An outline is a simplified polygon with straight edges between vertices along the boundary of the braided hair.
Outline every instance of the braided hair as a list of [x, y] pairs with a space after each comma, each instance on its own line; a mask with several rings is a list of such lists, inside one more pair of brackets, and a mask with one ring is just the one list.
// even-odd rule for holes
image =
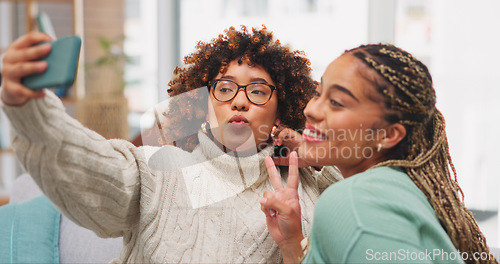
[[[435, 108], [436, 97], [432, 82], [431, 76], [426, 66], [407, 52], [388, 44], [363, 45], [347, 51], [364, 62], [368, 67], [376, 71], [376, 77], [372, 81], [377, 91], [383, 98], [385, 113], [384, 119], [391, 123], [401, 123], [407, 131], [406, 137], [394, 147], [389, 155], [389, 159], [375, 166], [398, 166], [404, 168], [411, 179], [426, 196], [445, 230], [456, 248], [463, 252], [467, 252], [471, 257], [476, 252], [485, 252], [491, 256], [484, 236], [480, 230], [472, 214], [465, 206], [463, 202], [463, 193], [456, 180], [456, 171], [450, 156], [447, 138], [445, 131], [445, 120], [440, 111]], [[499, 263], [494, 258], [487, 263]], [[472, 263], [476, 263], [480, 260], [468, 260]]]
[[[292, 51], [273, 38], [273, 34], [264, 26], [260, 29], [252, 28], [251, 33], [245, 26], [241, 26], [241, 31], [236, 30], [233, 26], [225, 30], [225, 34], [221, 34], [209, 42], [198, 42], [195, 51], [184, 58], [185, 67], [177, 67], [174, 72], [175, 76], [169, 83], [168, 95], [172, 98], [167, 111], [163, 113], [165, 120], [162, 130], [160, 144], [173, 144], [186, 150], [193, 150], [198, 143], [197, 135], [191, 135], [179, 140], [184, 135], [189, 134], [189, 127], [193, 125], [199, 127], [206, 119], [208, 108], [206, 96], [201, 96], [202, 93], [193, 93], [188, 96], [176, 96], [207, 85], [209, 81], [216, 77], [219, 72], [224, 73], [231, 61], [237, 60], [239, 64], [246, 63], [250, 65], [259, 65], [267, 71], [275, 84], [278, 98], [278, 115], [282, 126], [293, 128], [303, 128], [305, 121], [303, 110], [313, 94], [316, 83], [311, 78], [310, 62], [302, 51]], [[189, 126], [184, 122], [189, 121]], [[172, 142], [174, 138], [177, 142]]]

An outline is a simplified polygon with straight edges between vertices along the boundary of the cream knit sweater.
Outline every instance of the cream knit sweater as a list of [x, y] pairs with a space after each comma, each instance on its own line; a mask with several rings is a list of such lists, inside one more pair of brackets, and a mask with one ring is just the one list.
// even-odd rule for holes
[[[120, 255], [112, 262], [145, 263], [274, 263], [282, 261], [279, 249], [267, 231], [265, 217], [261, 211], [259, 202], [265, 190], [272, 190], [263, 161], [264, 157], [271, 154], [271, 146], [252, 156], [240, 158], [225, 154], [205, 134], [199, 133], [200, 144], [191, 154], [172, 146], [156, 147], [136, 147], [124, 140], [107, 140], [94, 132], [87, 129], [66, 114], [60, 100], [49, 91], [44, 99], [32, 100], [20, 107], [3, 107], [13, 126], [13, 147], [22, 164], [53, 203], [67, 216], [78, 224], [92, 230], [101, 237], [114, 237], [123, 236], [124, 247]], [[307, 168], [301, 170], [299, 193], [301, 199], [303, 227], [306, 234], [312, 222], [314, 204], [322, 189], [342, 178], [334, 168], [325, 168], [319, 173]], [[286, 173], [282, 172], [283, 180], [286, 181]]]

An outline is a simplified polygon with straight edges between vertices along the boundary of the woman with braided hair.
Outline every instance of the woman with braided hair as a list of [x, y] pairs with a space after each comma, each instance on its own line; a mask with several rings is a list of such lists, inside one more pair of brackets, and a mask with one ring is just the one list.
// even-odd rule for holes
[[485, 239], [470, 211], [465, 208], [461, 190], [456, 181], [456, 172], [450, 157], [443, 116], [436, 108], [436, 98], [430, 74], [427, 67], [408, 53], [394, 46], [386, 44], [366, 45], [347, 51], [328, 66], [317, 89], [317, 94], [305, 108], [306, 126], [298, 155], [303, 162], [320, 166], [336, 165], [346, 179], [329, 187], [321, 196], [316, 206], [313, 227], [308, 242], [300, 244], [303, 238], [297, 218], [300, 214], [300, 206], [297, 202], [296, 181], [297, 153], [290, 154], [290, 174], [287, 186], [283, 187], [278, 180], [271, 158], [265, 159], [275, 192], [266, 192], [261, 202], [271, 234], [279, 245], [286, 262], [298, 262], [306, 251], [304, 262], [309, 263], [419, 262], [452, 263], [498, 263], [490, 254]]
[[[124, 246], [119, 257], [113, 261], [120, 263], [274, 263], [282, 261], [279, 249], [268, 232], [265, 221], [261, 216], [259, 202], [264, 192], [271, 187], [263, 159], [274, 151], [272, 135], [276, 126], [300, 128], [305, 122], [302, 111], [314, 90], [314, 83], [310, 76], [309, 62], [301, 52], [291, 50], [276, 40], [266, 28], [248, 30], [243, 27], [241, 31], [231, 28], [208, 43], [199, 42], [193, 53], [185, 57], [185, 67], [176, 69], [169, 93], [172, 99], [168, 109], [157, 115], [163, 117], [161, 135], [162, 143], [176, 143], [161, 147], [145, 146], [137, 147], [124, 140], [108, 140], [87, 129], [66, 114], [60, 100], [49, 92], [33, 92], [22, 85], [21, 78], [34, 73], [43, 72], [48, 66], [42, 61], [32, 61], [47, 54], [51, 49], [50, 44], [32, 45], [50, 39], [45, 34], [34, 32], [20, 38], [10, 46], [4, 58], [2, 100], [4, 104], [3, 109], [11, 121], [13, 129], [13, 146], [19, 159], [46, 195], [70, 219], [104, 237], [123, 237]], [[312, 222], [313, 206], [321, 190], [341, 177], [331, 166], [320, 171], [310, 168], [302, 168], [299, 190], [303, 207], [302, 221], [306, 231]], [[287, 171], [283, 169], [283, 177], [287, 177]]]

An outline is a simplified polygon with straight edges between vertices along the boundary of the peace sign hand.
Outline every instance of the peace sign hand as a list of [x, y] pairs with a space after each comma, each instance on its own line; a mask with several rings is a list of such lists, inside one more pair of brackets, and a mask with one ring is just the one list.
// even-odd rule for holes
[[264, 194], [264, 198], [261, 199], [261, 209], [266, 216], [266, 220], [269, 232], [280, 248], [285, 262], [296, 262], [301, 253], [301, 248], [300, 243], [303, 238], [301, 222], [301, 211], [298, 193], [298, 184], [299, 180], [298, 171], [298, 159], [297, 154], [294, 150], [289, 156], [290, 162], [288, 180], [285, 188], [282, 184], [281, 177], [275, 166], [271, 157], [266, 157], [265, 162], [272, 186], [274, 187], [275, 192], [267, 191]]

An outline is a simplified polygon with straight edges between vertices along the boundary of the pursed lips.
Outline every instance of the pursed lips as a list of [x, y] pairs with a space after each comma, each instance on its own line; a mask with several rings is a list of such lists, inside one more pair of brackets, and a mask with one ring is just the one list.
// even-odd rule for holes
[[241, 115], [235, 115], [231, 117], [228, 122], [231, 126], [236, 128], [245, 127], [249, 125], [249, 123], [248, 119]]

